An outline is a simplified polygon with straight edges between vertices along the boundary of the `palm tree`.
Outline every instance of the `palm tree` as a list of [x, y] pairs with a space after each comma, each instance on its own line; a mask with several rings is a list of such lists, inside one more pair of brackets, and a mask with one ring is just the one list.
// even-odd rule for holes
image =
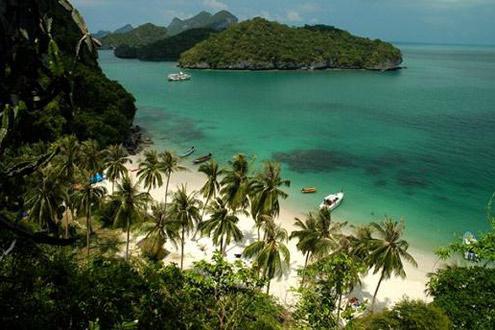
[[112, 197], [117, 204], [117, 209], [115, 213], [114, 225], [125, 228], [127, 234], [126, 247], [126, 260], [128, 260], [129, 252], [130, 227], [133, 222], [141, 220], [144, 215], [149, 198], [149, 194], [139, 192], [139, 184], [134, 184], [127, 174], [125, 175], [117, 186], [117, 191], [115, 191]]
[[79, 189], [75, 192], [75, 198], [77, 202], [79, 211], [85, 212], [86, 222], [87, 257], [89, 258], [90, 244], [90, 236], [92, 232], [91, 215], [91, 211], [92, 207], [98, 206], [106, 193], [106, 189], [103, 187], [94, 185], [90, 183], [89, 177], [89, 173], [83, 170], [83, 179]]
[[251, 204], [251, 213], [254, 219], [260, 214], [267, 214], [275, 217], [278, 216], [280, 211], [279, 198], [286, 199], [289, 195], [282, 190], [281, 187], [290, 187], [290, 180], [283, 180], [280, 176], [281, 169], [279, 163], [270, 161], [265, 163], [263, 172], [259, 173], [252, 181], [250, 186]]
[[[73, 201], [70, 199], [73, 193], [73, 187], [76, 183], [75, 179], [80, 170], [81, 156], [81, 146], [78, 139], [73, 135], [60, 138], [55, 144], [60, 150], [58, 156], [53, 160], [59, 176], [64, 180], [68, 188], [64, 201], [65, 205], [69, 210], [72, 219], [74, 219], [74, 212]], [[68, 238], [68, 231], [69, 225], [68, 214], [65, 214], [66, 221], [65, 230], [65, 237]]]
[[316, 219], [317, 229], [319, 233], [319, 238], [316, 244], [315, 249], [313, 252], [313, 255], [318, 258], [323, 257], [338, 249], [340, 242], [344, 236], [342, 233], [342, 229], [347, 225], [347, 222], [342, 222], [332, 221], [331, 215], [331, 211], [327, 208], [323, 208], [319, 210]]
[[186, 170], [185, 167], [179, 165], [179, 158], [174, 155], [168, 151], [163, 151], [159, 156], [160, 160], [159, 163], [160, 171], [166, 175], [167, 179], [166, 184], [164, 201], [165, 205], [165, 212], [166, 210], [169, 185], [171, 174], [175, 172]]
[[126, 176], [128, 172], [125, 164], [132, 161], [128, 158], [128, 154], [125, 148], [121, 145], [110, 145], [105, 151], [105, 162], [106, 174], [109, 179], [112, 183], [112, 194], [114, 191], [114, 186], [116, 181]]
[[373, 231], [371, 225], [364, 225], [360, 226], [354, 227], [354, 233], [346, 239], [349, 241], [349, 248], [350, 246], [349, 252], [352, 256], [365, 263], [371, 251], [370, 252], [371, 247], [371, 243], [373, 239], [372, 235]]
[[176, 248], [179, 237], [178, 231], [179, 227], [177, 221], [171, 221], [170, 218], [166, 216], [166, 209], [164, 203], [156, 203], [151, 206], [152, 214], [146, 218], [152, 221], [148, 222], [151, 227], [146, 236], [139, 244], [144, 253], [151, 258], [156, 260], [160, 260], [164, 258], [167, 252], [163, 247], [167, 240], [170, 240]]
[[55, 144], [59, 148], [60, 152], [55, 160], [56, 166], [60, 175], [71, 185], [75, 183], [75, 177], [79, 169], [79, 165], [81, 160], [81, 147], [78, 140], [74, 135], [69, 135], [71, 136], [66, 136], [58, 140]]
[[245, 248], [244, 255], [249, 258], [254, 258], [254, 266], [261, 271], [263, 277], [268, 280], [267, 289], [267, 294], [269, 293], [271, 280], [276, 277], [279, 278], [288, 270], [290, 263], [290, 253], [285, 243], [288, 237], [287, 232], [282, 228], [274, 223], [273, 218], [265, 220], [264, 225], [264, 230], [266, 234], [265, 240], [254, 242]]
[[402, 258], [417, 267], [417, 264], [413, 257], [407, 251], [409, 245], [407, 241], [401, 239], [404, 229], [404, 223], [395, 221], [387, 217], [383, 222], [379, 224], [374, 222], [370, 224], [380, 238], [373, 238], [370, 243], [371, 251], [368, 257], [368, 263], [372, 268], [374, 265], [374, 274], [381, 272], [380, 278], [373, 296], [371, 310], [373, 310], [377, 294], [381, 284], [382, 280], [390, 278], [392, 274], [405, 278], [406, 274], [404, 270]]
[[206, 175], [207, 176], [207, 180], [203, 186], [199, 191], [206, 200], [204, 205], [202, 214], [201, 219], [203, 219], [205, 212], [211, 198], [215, 198], [220, 188], [220, 183], [218, 182], [219, 170], [218, 164], [215, 160], [211, 160], [210, 162], [203, 164], [199, 167], [198, 171]]
[[310, 258], [312, 253], [316, 251], [318, 241], [320, 238], [320, 233], [318, 229], [317, 222], [314, 216], [310, 212], [304, 221], [298, 218], [295, 219], [296, 221], [294, 225], [300, 229], [291, 232], [289, 240], [290, 239], [298, 238], [298, 242], [296, 245], [297, 249], [302, 252], [305, 256], [305, 261], [303, 271], [303, 277], [301, 283], [302, 286], [305, 281], [305, 272]]
[[81, 145], [81, 162], [84, 168], [88, 171], [90, 176], [94, 176], [94, 175], [103, 171], [104, 163], [102, 152], [99, 147], [98, 142], [94, 140], [86, 140]]
[[[295, 226], [300, 228], [300, 230], [293, 231], [290, 236], [290, 239], [298, 238], [298, 242], [296, 246], [306, 257], [305, 259], [304, 270], [307, 268], [308, 262], [311, 258], [322, 258], [328, 256], [332, 251], [336, 251], [339, 246], [340, 240], [344, 237], [341, 232], [346, 223], [334, 222], [331, 219], [331, 212], [327, 209], [320, 209], [316, 217], [310, 212], [304, 221], [296, 218]], [[304, 271], [301, 283], [303, 286], [306, 278]]]
[[233, 157], [233, 160], [229, 162], [231, 168], [220, 171], [220, 174], [224, 176], [220, 183], [222, 187], [220, 191], [229, 207], [233, 210], [244, 209], [248, 206], [249, 202], [248, 198], [249, 192], [249, 180], [248, 175], [249, 165], [246, 157], [242, 154], [238, 154]]
[[160, 170], [160, 165], [158, 153], [154, 150], [147, 150], [144, 154], [144, 159], [140, 161], [139, 165], [139, 169], [137, 175], [139, 179], [139, 183], [143, 183], [144, 188], [146, 188], [148, 193], [149, 193], [151, 189], [157, 187], [161, 187], [163, 184], [162, 172]]
[[180, 236], [181, 244], [181, 269], [183, 269], [184, 250], [185, 240], [185, 235], [190, 233], [191, 230], [193, 230], [195, 225], [200, 222], [200, 213], [201, 201], [196, 198], [197, 193], [195, 192], [188, 194], [184, 185], [182, 185], [174, 194], [172, 203], [171, 214], [172, 218], [179, 224], [181, 232]]
[[217, 198], [213, 204], [209, 207], [210, 219], [203, 222], [199, 225], [199, 229], [205, 234], [209, 235], [212, 239], [214, 244], [219, 247], [219, 251], [223, 256], [225, 253], [225, 249], [232, 241], [239, 242], [243, 240], [243, 235], [237, 224], [239, 219], [234, 212], [230, 212], [225, 203], [221, 198]]
[[50, 232], [57, 230], [57, 226], [58, 220], [61, 216], [60, 211], [65, 200], [69, 200], [68, 193], [65, 184], [55, 178], [55, 174], [47, 170], [40, 171], [41, 181], [35, 186], [36, 188], [29, 191], [26, 197], [26, 205], [29, 209], [29, 217], [40, 225], [44, 229]]

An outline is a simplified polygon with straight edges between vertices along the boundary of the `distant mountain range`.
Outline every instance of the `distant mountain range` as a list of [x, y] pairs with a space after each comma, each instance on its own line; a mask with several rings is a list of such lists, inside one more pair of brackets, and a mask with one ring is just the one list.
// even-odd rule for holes
[[167, 29], [164, 27], [157, 26], [151, 23], [147, 23], [135, 28], [129, 25], [128, 25], [115, 31], [128, 31], [126, 32], [114, 32], [106, 35], [99, 40], [103, 43], [102, 49], [110, 49], [125, 45], [135, 47], [141, 46], [163, 39], [167, 37]]
[[[195, 45], [190, 42], [198, 42], [203, 40], [211, 33], [223, 30], [236, 23], [239, 20], [234, 15], [227, 11], [220, 11], [213, 15], [210, 13], [203, 11], [193, 17], [183, 20], [175, 17], [167, 28], [148, 23], [142, 25], [135, 28], [132, 25], [128, 24], [112, 32], [102, 30], [93, 35], [103, 43], [102, 49], [113, 49], [120, 48], [115, 55], [127, 58], [136, 56], [133, 54], [148, 54], [143, 56], [147, 58], [170, 60], [172, 58], [177, 59], [178, 55], [170, 55], [180, 50], [184, 51], [188, 49], [183, 47], [191, 47]], [[145, 52], [138, 51], [138, 48], [146, 46], [165, 39], [179, 35], [190, 30], [199, 30], [180, 37], [147, 48]], [[161, 49], [168, 46], [171, 49]]]
[[203, 11], [191, 18], [182, 20], [176, 17], [174, 18], [167, 28], [168, 32], [168, 36], [173, 36], [185, 31], [192, 29], [199, 28], [207, 28], [212, 29], [217, 31], [226, 29], [233, 24], [238, 23], [238, 18], [229, 12], [224, 10], [213, 15], [209, 12]]

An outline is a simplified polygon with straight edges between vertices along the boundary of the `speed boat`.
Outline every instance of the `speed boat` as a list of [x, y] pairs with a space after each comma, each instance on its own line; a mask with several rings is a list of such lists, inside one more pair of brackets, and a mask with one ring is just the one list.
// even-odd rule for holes
[[342, 202], [344, 198], [344, 193], [342, 192], [337, 192], [339, 193], [331, 194], [329, 195], [324, 198], [322, 203], [320, 205], [320, 209], [325, 209], [325, 208], [331, 211], [338, 207]]

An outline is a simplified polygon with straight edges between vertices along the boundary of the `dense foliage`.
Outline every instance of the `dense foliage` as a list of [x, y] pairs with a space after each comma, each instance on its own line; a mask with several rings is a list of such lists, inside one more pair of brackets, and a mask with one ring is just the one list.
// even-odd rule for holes
[[[73, 253], [55, 248], [38, 248], [25, 242], [20, 242], [14, 251], [0, 263], [0, 317], [4, 329], [87, 329], [90, 324], [97, 325], [102, 329], [132, 328], [143, 329], [280, 329], [284, 321], [284, 309], [275, 302], [273, 298], [262, 293], [259, 288], [264, 283], [257, 279], [257, 274], [240, 263], [230, 264], [217, 255], [212, 264], [204, 261], [183, 273], [174, 265], [163, 267], [134, 260], [130, 264], [122, 259], [97, 257], [86, 264], [80, 264]], [[7, 237], [3, 234], [0, 240], [2, 246]]]
[[411, 301], [405, 300], [395, 305], [391, 310], [387, 309], [379, 313], [374, 313], [352, 321], [348, 327], [349, 329], [358, 330], [370, 330], [393, 329], [411, 330], [416, 329], [441, 330], [446, 330], [451, 329], [451, 324], [449, 319], [445, 314], [443, 310], [432, 304], [428, 304], [421, 301]]
[[131, 30], [127, 32], [121, 33], [111, 33], [100, 39], [104, 48], [112, 48], [117, 47], [122, 45], [126, 45], [131, 47], [135, 47], [144, 45], [163, 39], [167, 36], [167, 30], [165, 27], [157, 26], [151, 23], [146, 23]]
[[402, 61], [400, 50], [388, 43], [354, 36], [347, 32], [332, 27], [320, 26], [291, 27], [261, 18], [255, 18], [232, 26], [225, 31], [211, 37], [183, 54], [180, 59], [180, 65], [184, 67], [197, 68], [230, 69], [289, 69], [312, 68], [316, 69], [333, 68], [389, 69], [397, 67]]
[[428, 285], [428, 292], [434, 299], [433, 303], [443, 309], [449, 317], [456, 329], [491, 329], [495, 328], [495, 270], [491, 268], [479, 267], [460, 267], [452, 266], [439, 270], [433, 274]]
[[[72, 6], [63, 0], [65, 7], [54, 0], [35, 2], [29, 1], [19, 3], [15, 1], [2, 2], [2, 30], [7, 32], [7, 37], [1, 39], [0, 102], [0, 111], [8, 104], [16, 106], [20, 101], [26, 108], [18, 114], [19, 129], [12, 133], [10, 140], [16, 143], [43, 141], [52, 141], [64, 134], [75, 134], [81, 138], [95, 138], [103, 145], [122, 142], [128, 134], [135, 113], [134, 98], [116, 82], [110, 81], [100, 70], [96, 61], [96, 42], [91, 38], [83, 21]], [[32, 14], [38, 10], [37, 16]], [[38, 45], [33, 41], [38, 39]]]
[[136, 58], [147, 61], [174, 61], [178, 60], [181, 54], [200, 42], [207, 39], [211, 34], [216, 32], [215, 30], [204, 28], [200, 28], [196, 29], [192, 29], [181, 33], [152, 43], [139, 47], [135, 47], [124, 45], [117, 47], [114, 51], [115, 56], [122, 58]]

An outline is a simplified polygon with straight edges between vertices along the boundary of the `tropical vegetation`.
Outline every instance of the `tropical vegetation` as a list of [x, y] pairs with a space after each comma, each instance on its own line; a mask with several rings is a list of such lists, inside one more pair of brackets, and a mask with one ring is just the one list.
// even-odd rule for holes
[[[462, 248], [455, 242], [442, 250], [444, 258], [468, 250], [477, 256], [474, 264], [438, 269], [431, 277], [426, 290], [433, 299], [431, 304], [406, 301], [382, 312], [372, 310], [382, 282], [393, 275], [405, 276], [404, 262], [415, 263], [404, 236], [404, 224], [388, 218], [345, 232], [345, 223], [335, 221], [330, 210], [321, 210], [296, 221], [297, 230], [291, 233], [285, 229], [281, 201], [287, 197], [289, 184], [277, 163], [267, 162], [260, 168], [247, 156], [238, 153], [224, 167], [213, 161], [198, 167], [205, 181], [199, 192], [184, 186], [169, 187], [171, 175], [185, 169], [183, 161], [171, 151], [147, 151], [138, 163], [136, 171], [129, 171], [130, 157], [119, 134], [111, 130], [85, 135], [76, 129], [79, 106], [72, 98], [77, 78], [69, 68], [81, 65], [91, 72], [99, 70], [94, 64], [96, 41], [92, 39], [77, 11], [65, 0], [45, 0], [2, 3], [0, 25], [7, 34], [1, 40], [0, 98], [0, 318], [5, 329], [213, 329], [362, 328], [494, 329], [495, 279], [492, 263], [493, 230], [480, 234], [478, 242]], [[296, 302], [292, 307], [282, 304], [269, 294], [273, 280], [289, 275], [292, 259], [289, 252], [289, 236], [307, 261], [299, 272], [300, 286], [295, 290]], [[209, 239], [218, 247], [211, 260], [196, 260], [185, 265], [184, 260], [195, 232]], [[371, 306], [364, 300], [355, 308], [352, 297], [364, 275], [371, 270], [380, 275]], [[25, 129], [33, 127], [33, 118], [44, 118], [43, 125], [63, 129], [41, 134]], [[241, 224], [257, 229], [260, 234], [244, 242]], [[163, 202], [150, 200], [150, 193], [165, 184]], [[242, 253], [235, 253], [235, 262], [229, 262], [229, 248], [235, 243], [244, 248]], [[109, 105], [106, 95], [95, 93], [96, 103]], [[175, 265], [173, 257], [168, 249], [180, 254], [180, 265]], [[104, 173], [109, 183], [95, 181]], [[106, 109], [96, 116], [107, 116]], [[91, 86], [84, 93], [94, 93]], [[83, 100], [89, 107], [92, 99]], [[107, 193], [105, 185], [113, 187]]]
[[181, 55], [179, 62], [182, 67], [195, 68], [253, 70], [280, 69], [319, 69], [334, 68], [357, 69], [370, 69], [383, 70], [396, 68], [402, 62], [401, 51], [390, 44], [382, 41], [353, 36], [348, 32], [329, 26], [322, 25], [298, 27], [292, 27], [258, 17], [234, 25], [222, 32], [212, 35], [206, 40], [199, 43]]

